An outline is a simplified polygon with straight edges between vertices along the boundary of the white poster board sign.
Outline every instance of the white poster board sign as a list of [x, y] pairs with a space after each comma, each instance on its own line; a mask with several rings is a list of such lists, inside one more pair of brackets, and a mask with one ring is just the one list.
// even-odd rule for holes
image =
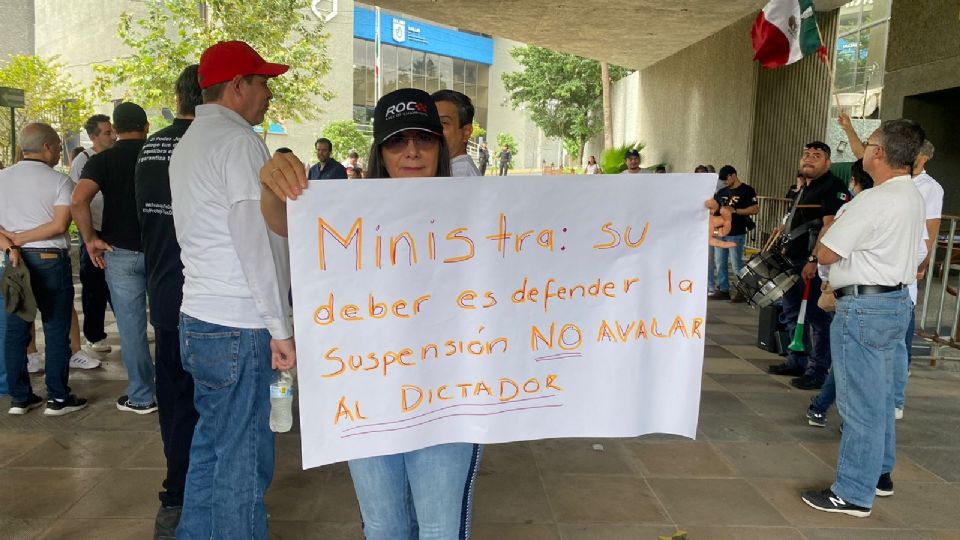
[[408, 451], [446, 442], [490, 443], [556, 437], [618, 437], [660, 432], [694, 437], [697, 425], [705, 326], [708, 217], [702, 203], [712, 195], [716, 175], [654, 174], [646, 175], [503, 177], [455, 179], [315, 181], [288, 209], [304, 468], [351, 459]]

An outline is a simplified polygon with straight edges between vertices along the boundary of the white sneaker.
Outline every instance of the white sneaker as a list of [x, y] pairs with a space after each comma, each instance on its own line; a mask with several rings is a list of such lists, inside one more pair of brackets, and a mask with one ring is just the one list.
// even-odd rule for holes
[[112, 346], [106, 343], [106, 339], [96, 342], [85, 341], [83, 348], [89, 352], [94, 353], [108, 353], [112, 351]]
[[28, 373], [38, 373], [44, 371], [44, 358], [42, 353], [38, 352], [28, 353], [27, 358], [27, 367]]
[[898, 420], [902, 419], [904, 414], [904, 409], [901, 407], [897, 408], [895, 408], [895, 419]]
[[80, 369], [93, 369], [98, 367], [102, 364], [100, 360], [92, 357], [89, 353], [81, 349], [81, 350], [71, 356], [69, 363], [69, 368]]

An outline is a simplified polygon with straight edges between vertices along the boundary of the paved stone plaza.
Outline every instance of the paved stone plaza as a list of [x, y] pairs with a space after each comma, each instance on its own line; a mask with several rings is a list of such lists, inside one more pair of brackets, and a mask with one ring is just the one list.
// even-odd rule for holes
[[[800, 501], [800, 490], [827, 486], [833, 478], [839, 438], [838, 417], [832, 409], [826, 430], [808, 426], [803, 415], [812, 393], [791, 388], [787, 378], [767, 375], [764, 368], [779, 358], [755, 348], [756, 312], [745, 306], [710, 301], [698, 441], [660, 435], [633, 439], [569, 439], [487, 446], [476, 493], [474, 538], [486, 540], [584, 540], [653, 539], [683, 529], [691, 539], [960, 539], [960, 376], [954, 371], [914, 364], [904, 419], [898, 422], [898, 465], [894, 472], [895, 496], [877, 502], [871, 517], [862, 519], [813, 511]], [[60, 418], [45, 418], [39, 410], [19, 418], [0, 413], [0, 537], [4, 539], [151, 539], [164, 463], [156, 415], [139, 416], [115, 410], [114, 401], [126, 387], [114, 322], [108, 328], [114, 349], [101, 369], [71, 373], [75, 393], [92, 400], [88, 409]], [[272, 539], [361, 539], [359, 514], [347, 468], [342, 464], [300, 472], [299, 436], [294, 433], [279, 436], [276, 474], [267, 498]], [[42, 390], [42, 378], [33, 377], [34, 385]], [[3, 412], [10, 398], [0, 398]]]

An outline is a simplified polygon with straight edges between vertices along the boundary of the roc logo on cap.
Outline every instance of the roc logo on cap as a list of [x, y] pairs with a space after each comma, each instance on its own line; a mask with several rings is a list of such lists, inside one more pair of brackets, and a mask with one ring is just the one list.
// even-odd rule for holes
[[417, 112], [425, 115], [428, 109], [426, 104], [413, 101], [408, 102], [402, 102], [388, 107], [385, 113], [385, 120], [390, 120], [404, 113], [410, 113]]

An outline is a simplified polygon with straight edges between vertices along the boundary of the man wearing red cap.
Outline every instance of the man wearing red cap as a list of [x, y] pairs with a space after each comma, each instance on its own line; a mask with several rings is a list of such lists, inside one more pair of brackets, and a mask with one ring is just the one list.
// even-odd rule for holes
[[276, 369], [290, 369], [296, 361], [286, 299], [289, 285], [286, 244], [267, 230], [260, 209], [259, 169], [271, 157], [265, 144], [250, 126], [262, 123], [272, 97], [266, 81], [287, 71], [289, 66], [267, 62], [245, 42], [233, 41], [213, 45], [201, 55], [198, 74], [204, 104], [197, 107], [195, 119], [173, 152], [169, 168], [173, 217], [185, 271], [179, 330], [183, 365], [195, 380], [194, 402], [199, 416], [192, 443], [184, 504], [176, 538], [267, 538], [267, 523], [263, 495], [272, 480], [274, 461], [274, 436], [269, 427], [270, 402], [269, 389]]

